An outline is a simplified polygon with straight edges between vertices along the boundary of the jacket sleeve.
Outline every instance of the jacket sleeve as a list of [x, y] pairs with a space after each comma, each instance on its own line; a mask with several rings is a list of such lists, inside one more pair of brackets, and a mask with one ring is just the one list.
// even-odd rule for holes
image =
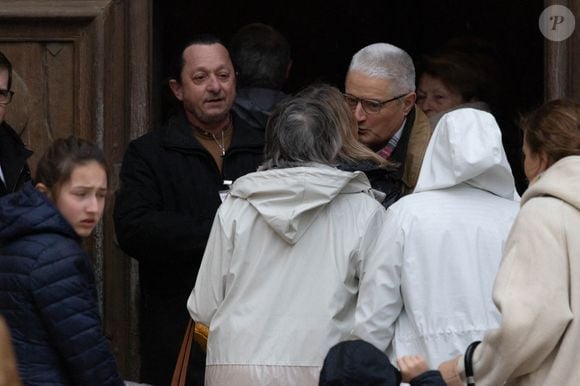
[[443, 379], [439, 371], [430, 370], [414, 378], [410, 382], [410, 386], [447, 386]]
[[[62, 358], [68, 375], [76, 385], [94, 386], [111, 385], [123, 385], [123, 381], [118, 371], [115, 359], [112, 354], [108, 341], [103, 334], [97, 304], [92, 267], [89, 258], [76, 244], [74, 249], [58, 246], [59, 250], [56, 255], [53, 249], [45, 250], [31, 274], [31, 285], [33, 297], [53, 345]], [[63, 244], [70, 247], [72, 244]]]
[[507, 380], [522, 376], [536, 371], [557, 348], [559, 342], [573, 315], [570, 308], [568, 260], [561, 201], [553, 198], [542, 197], [530, 200], [522, 208], [508, 239], [504, 256], [494, 287], [494, 300], [501, 314], [502, 318], [499, 328], [489, 331], [474, 353], [473, 365], [476, 379], [483, 384], [501, 384]]
[[391, 215], [391, 209], [385, 213], [384, 208], [379, 208], [370, 219], [361, 243], [360, 252], [359, 270], [360, 286], [355, 317], [355, 327], [353, 333], [356, 337], [368, 341], [384, 352], [393, 338], [394, 330], [394, 324], [402, 308], [401, 286], [402, 236], [396, 217]]
[[114, 219], [117, 239], [124, 252], [138, 260], [156, 256], [189, 259], [199, 251], [203, 251], [214, 218], [197, 218], [185, 213], [163, 209], [163, 199], [160, 191], [161, 177], [156, 175], [152, 162], [157, 161], [140, 146], [133, 141], [129, 146], [123, 160], [120, 176], [120, 188], [117, 194], [114, 211]]
[[218, 211], [212, 228], [195, 285], [191, 293], [187, 303], [187, 307], [193, 320], [210, 326], [211, 321], [218, 308], [224, 299], [226, 291], [226, 277], [232, 256], [233, 247], [232, 238], [227, 235], [222, 223], [222, 219], [221, 215], [224, 205]]

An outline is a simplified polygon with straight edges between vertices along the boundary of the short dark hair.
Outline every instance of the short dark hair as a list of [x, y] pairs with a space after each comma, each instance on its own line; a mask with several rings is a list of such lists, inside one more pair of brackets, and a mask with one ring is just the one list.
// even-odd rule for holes
[[290, 45], [285, 37], [273, 27], [260, 23], [253, 23], [244, 26], [236, 32], [231, 39], [228, 47], [237, 76], [239, 87], [259, 87], [277, 89], [281, 89], [286, 81], [288, 66], [291, 61]]
[[178, 51], [174, 53], [170, 69], [169, 78], [181, 83], [181, 73], [183, 69], [184, 63], [183, 54], [185, 50], [189, 47], [193, 45], [207, 45], [220, 44], [225, 47], [225, 45], [221, 39], [217, 36], [213, 34], [207, 33], [203, 33], [192, 36], [192, 38], [182, 45], [180, 47]]
[[9, 90], [11, 89], [12, 77], [12, 65], [11, 63], [5, 55], [0, 51], [0, 69], [6, 69], [8, 72], [8, 80], [7, 89]]

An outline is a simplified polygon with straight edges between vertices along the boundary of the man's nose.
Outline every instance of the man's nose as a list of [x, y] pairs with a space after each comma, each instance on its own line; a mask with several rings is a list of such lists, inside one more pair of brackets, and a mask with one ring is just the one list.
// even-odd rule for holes
[[221, 87], [221, 85], [219, 81], [215, 75], [210, 75], [207, 86], [208, 90], [215, 92], [219, 91]]
[[356, 106], [354, 110], [354, 115], [356, 119], [359, 123], [367, 119], [367, 114], [364, 110], [360, 101], [359, 101]]

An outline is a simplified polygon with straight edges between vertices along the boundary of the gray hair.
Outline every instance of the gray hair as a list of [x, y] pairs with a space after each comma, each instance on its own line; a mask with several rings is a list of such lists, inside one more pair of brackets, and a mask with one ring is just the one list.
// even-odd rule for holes
[[348, 71], [356, 71], [371, 77], [390, 80], [394, 82], [397, 93], [406, 93], [415, 91], [415, 69], [412, 58], [403, 50], [393, 45], [385, 43], [376, 43], [365, 47], [358, 51], [352, 58]]
[[266, 170], [274, 168], [280, 168], [304, 166], [314, 163], [334, 165], [342, 146], [341, 133], [334, 117], [336, 113], [328, 104], [302, 96], [296, 96], [278, 104], [271, 116], [266, 127], [266, 134], [265, 161], [259, 170]]

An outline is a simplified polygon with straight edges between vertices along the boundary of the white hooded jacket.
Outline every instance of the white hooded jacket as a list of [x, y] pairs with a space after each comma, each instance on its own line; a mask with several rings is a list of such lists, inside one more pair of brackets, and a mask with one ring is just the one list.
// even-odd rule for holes
[[[488, 332], [474, 353], [473, 362], [474, 373], [478, 386], [492, 386], [505, 384], [512, 386], [545, 386], [549, 385], [570, 386], [580, 385], [580, 317], [580, 236], [580, 156], [568, 156], [554, 163], [531, 184], [522, 197], [522, 206], [508, 238], [505, 252], [493, 289], [494, 300], [501, 312], [502, 319], [499, 327]], [[464, 373], [462, 358], [456, 362], [459, 372]]]
[[470, 108], [453, 111], [443, 116], [435, 129], [424, 158], [415, 193], [403, 198], [387, 210], [388, 248], [385, 253], [396, 281], [386, 288], [382, 295], [390, 300], [390, 308], [381, 311], [389, 317], [386, 322], [392, 342], [386, 349], [392, 361], [400, 355], [420, 354], [426, 357], [430, 366], [435, 368], [441, 361], [463, 352], [469, 343], [482, 337], [485, 331], [498, 325], [499, 315], [492, 301], [492, 286], [500, 261], [505, 241], [518, 210], [518, 204], [513, 177], [502, 146], [500, 130], [492, 114]]
[[359, 314], [375, 314], [374, 308], [383, 308], [382, 299], [377, 298], [377, 271], [368, 268], [380, 267], [384, 260], [382, 235], [388, 232], [384, 225], [386, 211], [372, 196], [370, 184], [362, 172], [345, 172], [326, 166], [277, 169], [253, 173], [240, 178], [232, 185], [231, 192], [217, 212], [196, 283], [187, 305], [193, 319], [209, 325], [206, 379], [206, 385], [234, 384], [239, 385], [316, 385], [324, 358], [330, 347], [342, 340], [353, 338], [353, 327], [385, 344], [387, 338], [381, 325], [359, 318]]

